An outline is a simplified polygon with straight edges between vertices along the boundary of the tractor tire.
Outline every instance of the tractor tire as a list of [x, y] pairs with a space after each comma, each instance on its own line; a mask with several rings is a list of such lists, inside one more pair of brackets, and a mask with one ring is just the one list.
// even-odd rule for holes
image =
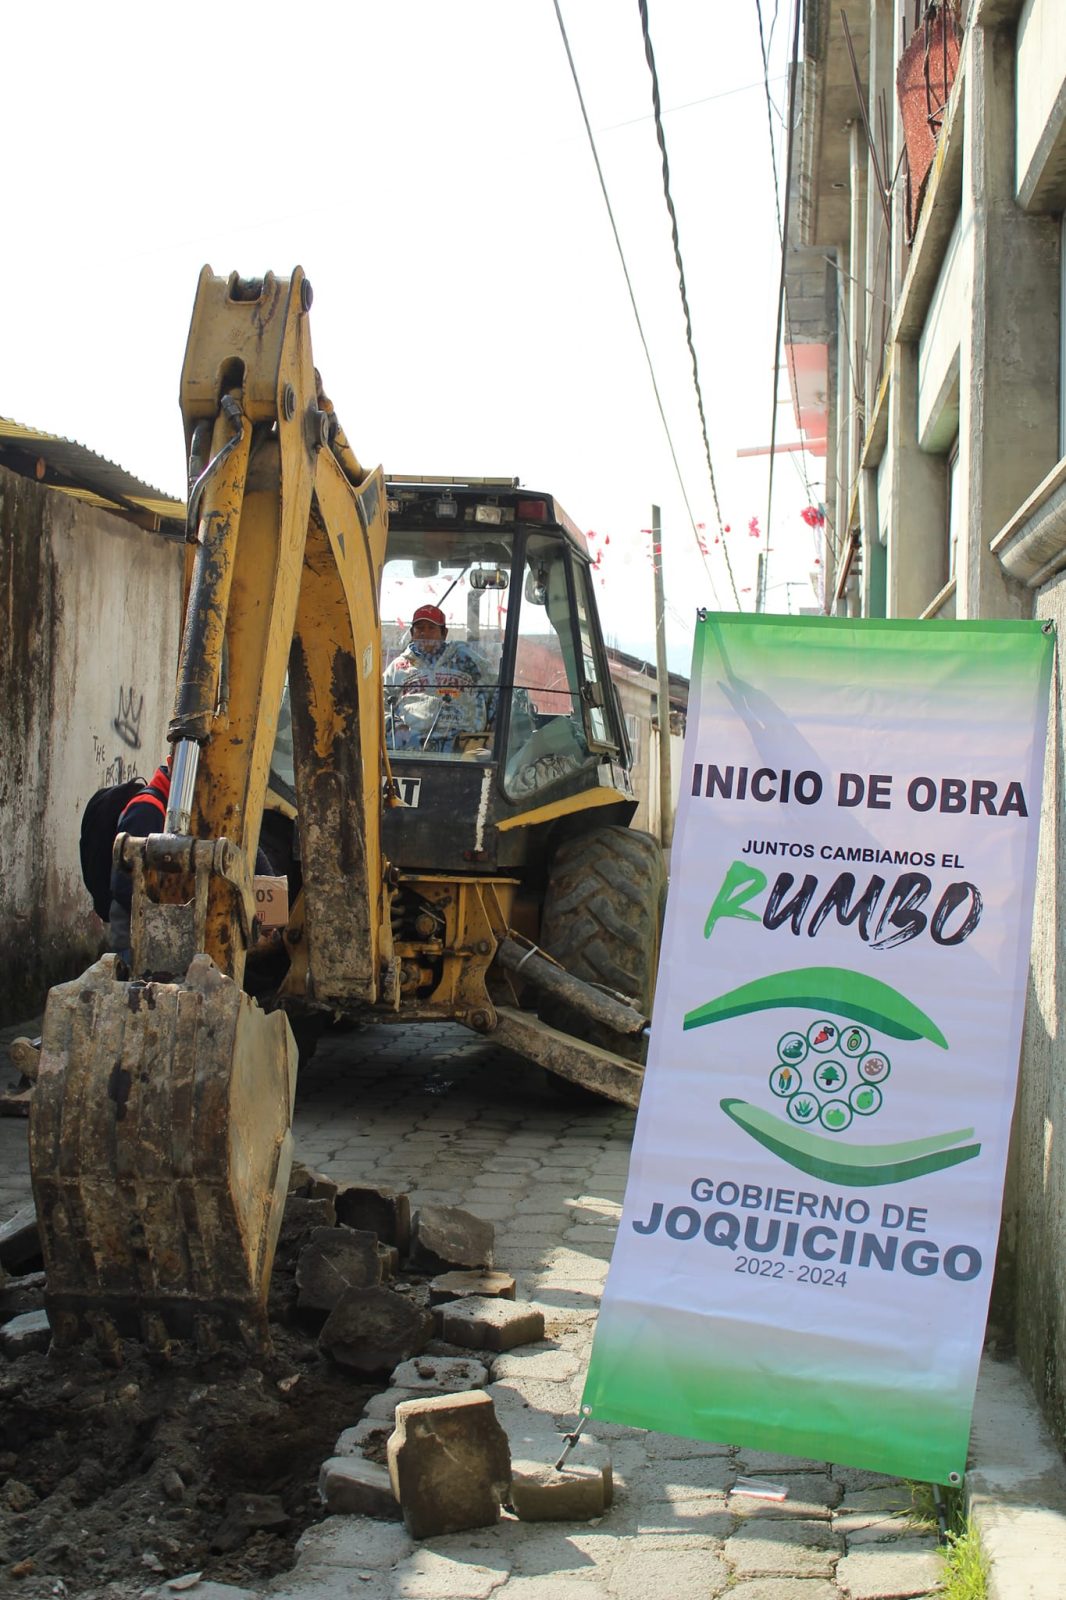
[[[650, 1015], [655, 986], [666, 885], [666, 869], [661, 847], [653, 835], [619, 826], [605, 826], [563, 842], [553, 860], [543, 906], [540, 946], [574, 976], [631, 998], [636, 1008]], [[591, 1021], [556, 1001], [544, 1000], [540, 1008], [540, 1017], [551, 1025], [642, 1064], [646, 1055], [646, 1039], [628, 1039]]]

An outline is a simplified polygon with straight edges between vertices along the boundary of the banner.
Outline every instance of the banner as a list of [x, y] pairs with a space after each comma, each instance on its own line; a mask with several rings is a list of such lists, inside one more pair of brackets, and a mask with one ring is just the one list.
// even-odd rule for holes
[[709, 615], [699, 621], [658, 992], [625, 1201], [582, 1400], [593, 1416], [676, 1434], [827, 1460], [943, 1484], [962, 1476], [993, 1269], [1025, 999], [1053, 640], [1038, 623], [902, 621]]

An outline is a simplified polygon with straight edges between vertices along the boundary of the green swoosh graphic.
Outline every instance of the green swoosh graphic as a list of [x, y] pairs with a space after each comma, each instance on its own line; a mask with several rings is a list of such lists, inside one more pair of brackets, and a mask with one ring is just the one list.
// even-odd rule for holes
[[943, 1048], [948, 1048], [946, 1039], [932, 1019], [892, 986], [861, 973], [834, 967], [809, 967], [767, 975], [728, 992], [686, 1014], [683, 1026], [686, 1030], [757, 1011], [783, 1007], [804, 1007], [828, 1012], [851, 1021], [864, 1023], [896, 1038], [910, 1040], [925, 1038]]
[[755, 1140], [795, 1168], [824, 1181], [846, 1186], [869, 1187], [893, 1184], [951, 1167], [976, 1157], [981, 1151], [981, 1143], [961, 1145], [960, 1141], [973, 1138], [973, 1127], [894, 1144], [854, 1145], [815, 1134], [739, 1099], [729, 1097], [720, 1101], [721, 1109]]

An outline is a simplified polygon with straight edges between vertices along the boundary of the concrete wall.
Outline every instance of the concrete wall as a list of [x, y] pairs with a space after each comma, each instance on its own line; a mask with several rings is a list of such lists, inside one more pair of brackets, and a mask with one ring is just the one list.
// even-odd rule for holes
[[137, 773], [149, 776], [164, 753], [178, 643], [182, 547], [0, 467], [0, 709], [0, 1023], [22, 1020], [38, 1011], [49, 983], [76, 974], [100, 947], [101, 931], [81, 880], [78, 848], [81, 811], [94, 789]]
[[1062, 935], [1066, 906], [1066, 748], [1063, 735], [1066, 700], [1061, 652], [1066, 635], [1066, 578], [1063, 574], [1038, 593], [1035, 615], [1055, 621], [1060, 654], [1052, 690], [1052, 703], [1046, 759], [1030, 977], [1008, 1197], [998, 1268], [998, 1306], [1002, 1321], [1012, 1323], [1018, 1354], [1061, 1444], [1066, 1441], [1066, 1081], [1064, 1045], [1066, 1022], [1066, 963]]
[[[1042, 204], [1061, 203], [1062, 182], [1066, 173], [1062, 149], [1066, 104], [1066, 9], [1060, 0], [1027, 0], [1018, 22], [1016, 58], [1017, 96], [1016, 186], [1019, 193]], [[1045, 170], [1054, 163], [1054, 175]]]
[[946, 252], [931, 305], [919, 343], [918, 408], [918, 434], [922, 449], [941, 452], [950, 445], [958, 431], [958, 379], [961, 324], [968, 291], [963, 275], [969, 260], [969, 251], [961, 251], [962, 227], [960, 218], [954, 229]]

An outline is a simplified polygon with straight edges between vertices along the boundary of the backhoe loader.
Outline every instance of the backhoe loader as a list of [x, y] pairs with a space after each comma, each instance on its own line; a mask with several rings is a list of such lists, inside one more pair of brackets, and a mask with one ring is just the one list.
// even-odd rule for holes
[[[115, 840], [115, 867], [132, 875], [131, 961], [112, 954], [48, 996], [30, 1131], [32, 1181], [43, 1242], [52, 1337], [62, 1346], [92, 1332], [104, 1349], [131, 1335], [161, 1349], [174, 1337], [265, 1339], [265, 1301], [291, 1166], [298, 1031], [310, 1018], [454, 1019], [584, 1088], [635, 1105], [655, 975], [666, 874], [657, 841], [627, 826], [636, 808], [626, 735], [599, 632], [586, 541], [552, 497], [507, 479], [391, 478], [360, 466], [312, 363], [307, 278], [222, 279], [205, 268], [199, 282], [180, 387], [189, 472], [184, 621], [171, 723], [171, 800], [160, 835]], [[446, 615], [449, 640], [477, 663], [460, 681], [391, 669], [408, 648], [407, 622], [426, 603]], [[289, 885], [287, 924], [270, 942], [257, 925], [253, 877], [260, 847]]]

